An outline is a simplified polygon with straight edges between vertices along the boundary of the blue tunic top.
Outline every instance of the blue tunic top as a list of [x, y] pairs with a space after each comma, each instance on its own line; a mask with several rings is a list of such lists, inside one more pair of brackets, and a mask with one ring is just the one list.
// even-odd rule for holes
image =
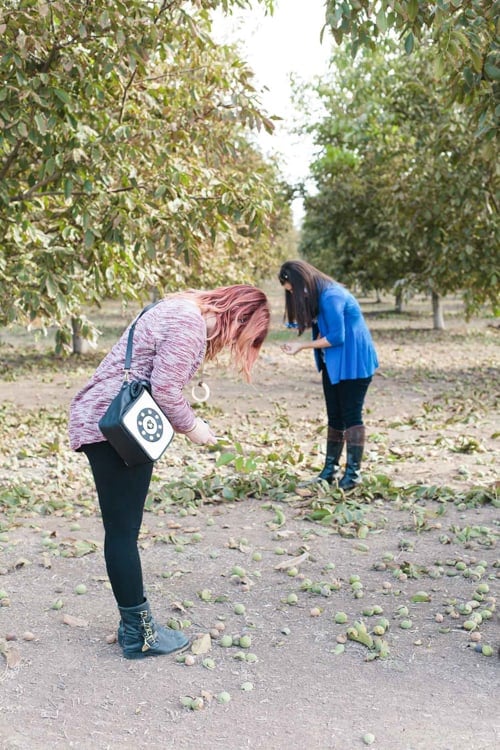
[[331, 384], [335, 384], [342, 380], [365, 378], [372, 376], [379, 364], [376, 351], [368, 328], [359, 305], [354, 296], [338, 283], [332, 282], [320, 295], [317, 323], [313, 325], [312, 334], [313, 339], [325, 337], [332, 346], [326, 348], [313, 350], [318, 370], [322, 369], [321, 364], [323, 357]]

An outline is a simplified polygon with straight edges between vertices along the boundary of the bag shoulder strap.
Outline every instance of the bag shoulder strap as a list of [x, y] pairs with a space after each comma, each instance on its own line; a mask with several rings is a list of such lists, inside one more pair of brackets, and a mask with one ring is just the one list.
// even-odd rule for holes
[[135, 327], [139, 319], [148, 311], [158, 304], [162, 300], [158, 300], [158, 301], [151, 303], [144, 308], [135, 319], [130, 327], [128, 336], [124, 367], [125, 379], [127, 381], [131, 367], [132, 356], [133, 350], [133, 339], [134, 335]]

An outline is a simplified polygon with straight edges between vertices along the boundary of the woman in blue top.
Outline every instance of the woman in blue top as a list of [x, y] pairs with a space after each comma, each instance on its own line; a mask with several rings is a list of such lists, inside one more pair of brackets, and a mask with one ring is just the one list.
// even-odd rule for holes
[[347, 454], [345, 473], [339, 481], [339, 487], [346, 491], [352, 489], [361, 482], [360, 470], [365, 440], [365, 428], [363, 422], [363, 407], [366, 394], [373, 375], [378, 366], [377, 354], [369, 331], [357, 300], [340, 284], [308, 263], [300, 260], [284, 262], [279, 273], [279, 280], [285, 290], [285, 320], [297, 327], [299, 336], [308, 328], [312, 328], [312, 340], [296, 341], [284, 344], [281, 349], [291, 356], [304, 349], [313, 349], [317, 367], [321, 372], [328, 419], [328, 433], [325, 465], [319, 476], [312, 481], [324, 480], [330, 483], [340, 478], [340, 460], [345, 442]]

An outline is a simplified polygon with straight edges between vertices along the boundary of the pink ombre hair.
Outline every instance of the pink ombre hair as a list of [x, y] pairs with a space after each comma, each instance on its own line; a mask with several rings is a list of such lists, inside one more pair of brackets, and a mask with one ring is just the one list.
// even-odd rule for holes
[[203, 313], [215, 313], [215, 330], [207, 342], [206, 359], [213, 360], [225, 346], [230, 349], [232, 358], [248, 382], [251, 380], [251, 372], [268, 332], [270, 323], [270, 308], [266, 295], [259, 289], [251, 285], [239, 284], [206, 291], [191, 290], [183, 296], [188, 296], [196, 302]]

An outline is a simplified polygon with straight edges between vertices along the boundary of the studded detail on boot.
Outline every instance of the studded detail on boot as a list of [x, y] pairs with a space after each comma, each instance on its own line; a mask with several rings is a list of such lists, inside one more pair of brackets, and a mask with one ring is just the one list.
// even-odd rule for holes
[[123, 647], [124, 638], [125, 632], [122, 620], [120, 620], [117, 631], [117, 641], [119, 645]]
[[148, 601], [134, 607], [118, 607], [122, 618], [118, 636], [123, 649], [123, 655], [129, 659], [141, 659], [147, 656], [164, 655], [181, 651], [189, 647], [190, 641], [181, 631], [173, 630], [156, 625], [150, 609]]

